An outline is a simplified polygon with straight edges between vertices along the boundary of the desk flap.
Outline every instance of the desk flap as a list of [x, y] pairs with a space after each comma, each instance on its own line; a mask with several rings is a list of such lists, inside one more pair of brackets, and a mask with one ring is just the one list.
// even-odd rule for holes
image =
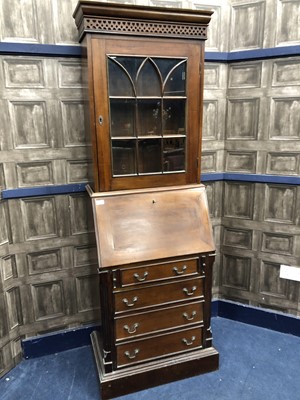
[[200, 185], [195, 187], [183, 187], [151, 191], [128, 191], [115, 193], [113, 192], [94, 194], [92, 198], [100, 268], [125, 264], [206, 252], [211, 252], [215, 250], [208, 210], [206, 194], [204, 186]]

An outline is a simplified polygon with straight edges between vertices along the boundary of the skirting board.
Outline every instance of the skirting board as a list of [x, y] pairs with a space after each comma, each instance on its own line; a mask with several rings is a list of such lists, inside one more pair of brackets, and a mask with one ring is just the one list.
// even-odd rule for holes
[[56, 353], [75, 348], [85, 346], [91, 344], [90, 335], [95, 329], [99, 329], [100, 327], [96, 325], [90, 325], [84, 327], [62, 330], [26, 339], [22, 341], [23, 356], [25, 359], [34, 358], [42, 356]]
[[[212, 303], [212, 317], [220, 317], [280, 332], [300, 336], [300, 318], [285, 314], [271, 311], [225, 300], [214, 300]], [[90, 338], [91, 332], [99, 327], [92, 325], [83, 327], [59, 331], [26, 339], [22, 341], [23, 355], [25, 359], [38, 357], [88, 345], [91, 343]]]
[[217, 316], [220, 317], [260, 327], [276, 331], [297, 336], [300, 336], [300, 318], [291, 315], [260, 308], [253, 307], [235, 302], [224, 300], [217, 300]]

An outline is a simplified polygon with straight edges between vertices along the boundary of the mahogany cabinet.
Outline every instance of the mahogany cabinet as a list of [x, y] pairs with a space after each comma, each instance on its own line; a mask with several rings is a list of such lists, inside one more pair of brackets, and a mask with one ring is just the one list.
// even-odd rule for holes
[[218, 353], [212, 345], [210, 322], [212, 268], [215, 250], [204, 185], [200, 185], [200, 173], [204, 44], [211, 15], [210, 11], [159, 8], [116, 4], [93, 1], [80, 1], [75, 9], [74, 16], [83, 50], [87, 80], [87, 133], [90, 137], [92, 162], [91, 184], [88, 188], [92, 202], [98, 251], [102, 330], [92, 334], [92, 342], [98, 370], [102, 398], [107, 399], [160, 384], [218, 369]]
[[80, 1], [74, 14], [87, 64], [89, 100], [89, 126], [87, 130], [90, 134], [93, 154], [93, 190], [97, 192], [102, 191], [191, 184], [199, 182], [200, 173], [202, 107], [204, 48], [204, 41], [211, 12], [123, 5], [86, 1]]
[[91, 193], [98, 247], [100, 283], [101, 315], [103, 327], [102, 333], [93, 332], [92, 339], [97, 363], [103, 398], [110, 398], [160, 384], [214, 370], [218, 368], [218, 353], [212, 346], [210, 315], [212, 272], [212, 266], [214, 259], [214, 244], [208, 212], [205, 189], [203, 185], [183, 185], [174, 187], [163, 187], [152, 189], [142, 189]]

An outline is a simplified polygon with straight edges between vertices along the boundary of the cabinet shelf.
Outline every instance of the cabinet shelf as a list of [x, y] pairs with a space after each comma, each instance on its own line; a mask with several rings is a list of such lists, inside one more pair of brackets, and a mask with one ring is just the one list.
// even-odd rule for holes
[[150, 135], [129, 136], [113, 136], [112, 135], [111, 140], [134, 140], [141, 139], [145, 140], [150, 139], [156, 139], [171, 138], [169, 139], [175, 138], [173, 139], [180, 138], [185, 138], [186, 136], [187, 135], [177, 134], [170, 134], [154, 135], [148, 134]]
[[169, 100], [173, 100], [179, 99], [179, 100], [183, 99], [187, 99], [187, 96], [175, 96], [171, 95], [157, 96], [111, 96], [110, 94], [109, 99], [126, 100], [147, 100], [151, 99], [158, 100], [164, 99]]

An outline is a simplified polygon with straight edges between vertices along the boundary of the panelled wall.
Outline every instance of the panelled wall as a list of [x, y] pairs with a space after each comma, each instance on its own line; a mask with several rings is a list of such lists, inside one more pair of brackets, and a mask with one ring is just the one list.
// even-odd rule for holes
[[225, 145], [224, 170], [230, 172], [279, 176], [271, 183], [225, 182], [222, 225], [222, 272], [220, 276], [220, 295], [238, 301], [300, 315], [299, 298], [300, 283], [279, 279], [280, 264], [299, 265], [300, 247], [300, 186], [284, 184], [283, 176], [299, 176], [300, 134], [300, 57], [255, 62], [239, 63], [228, 65], [227, 113]]
[[[267, 307], [299, 315], [299, 283], [279, 279], [279, 264], [299, 265], [300, 244], [300, 200], [299, 185], [285, 184], [286, 177], [300, 177], [300, 57], [287, 57], [289, 58], [233, 63], [227, 65], [207, 64], [206, 71], [205, 109], [202, 168], [202, 172], [213, 173], [222, 171], [241, 180], [244, 174], [245, 181], [208, 182], [208, 191], [214, 224], [222, 226], [219, 238], [222, 258], [218, 264], [221, 269], [216, 278], [215, 290], [223, 297], [257, 306]], [[228, 80], [224, 96], [223, 75], [219, 72], [226, 69]], [[255, 182], [247, 182], [249, 173]], [[215, 88], [211, 88], [214, 77]], [[257, 174], [257, 179], [251, 175]]]
[[[9, 370], [21, 357], [20, 339], [62, 329], [98, 322], [97, 263], [90, 202], [84, 190], [89, 162], [83, 123], [83, 109], [81, 71], [77, 34], [72, 15], [77, 0], [0, 0], [0, 184], [2, 195], [0, 208], [0, 376]], [[279, 264], [300, 265], [299, 183], [287, 184], [285, 178], [300, 176], [300, 56], [262, 59], [260, 53], [249, 60], [231, 61], [243, 51], [270, 48], [276, 49], [300, 44], [300, 29], [299, 25], [300, 1], [293, 0], [229, 1], [198, 1], [146, 0], [132, 3], [161, 6], [214, 9], [214, 13], [209, 32], [206, 58], [202, 171], [207, 189], [217, 249], [217, 259], [214, 271], [214, 296], [300, 315], [299, 283], [279, 279]], [[225, 179], [233, 175], [242, 181]]]
[[[38, 51], [32, 55], [4, 54], [0, 55], [0, 185], [2, 190], [20, 189], [0, 204], [0, 375], [8, 371], [21, 356], [20, 339], [72, 327], [98, 322], [97, 259], [90, 202], [85, 192], [78, 191], [79, 183], [83, 187], [87, 180], [87, 146], [84, 129], [81, 72], [81, 58], [41, 56]], [[26, 45], [55, 44], [61, 52], [65, 51], [61, 45], [78, 45], [77, 32], [72, 16], [77, 1], [13, 0], [9, 2], [2, 0], [0, 4], [0, 34], [2, 44], [12, 42], [12, 48], [17, 43], [20, 49], [26, 52]], [[35, 188], [29, 198], [26, 191]]]
[[[219, 4], [214, 3], [215, 14], [213, 23], [217, 20], [222, 22], [214, 26], [214, 43], [208, 42], [207, 50], [228, 51], [228, 62], [224, 64], [207, 62], [205, 72], [205, 103], [202, 171], [213, 179], [207, 183], [216, 240], [219, 246], [219, 257], [214, 291], [219, 297], [300, 316], [300, 286], [298, 282], [280, 279], [279, 274], [280, 264], [300, 266], [300, 189], [299, 185], [300, 165], [300, 54], [289, 57], [273, 58], [282, 49], [300, 44], [300, 27], [299, 23], [300, 1], [290, 0], [245, 1], [233, 0], [229, 12]], [[224, 171], [223, 182], [214, 179], [214, 173]], [[229, 22], [230, 28], [227, 36], [223, 30]], [[229, 39], [220, 46], [219, 37]], [[263, 58], [268, 53], [272, 58]]]
[[[98, 320], [98, 315], [95, 311], [99, 308], [97, 290], [97, 259], [89, 197], [84, 193], [51, 194], [51, 185], [71, 185], [87, 182], [87, 167], [86, 146], [83, 125], [83, 110], [79, 60], [4, 55], [0, 57], [1, 129], [1, 189], [20, 188], [16, 198], [0, 201], [0, 266], [1, 270], [0, 295], [0, 371], [6, 371], [20, 353], [20, 339], [60, 329], [73, 327]], [[33, 187], [37, 189], [50, 188], [48, 193], [38, 196], [22, 197], [22, 191]]]

